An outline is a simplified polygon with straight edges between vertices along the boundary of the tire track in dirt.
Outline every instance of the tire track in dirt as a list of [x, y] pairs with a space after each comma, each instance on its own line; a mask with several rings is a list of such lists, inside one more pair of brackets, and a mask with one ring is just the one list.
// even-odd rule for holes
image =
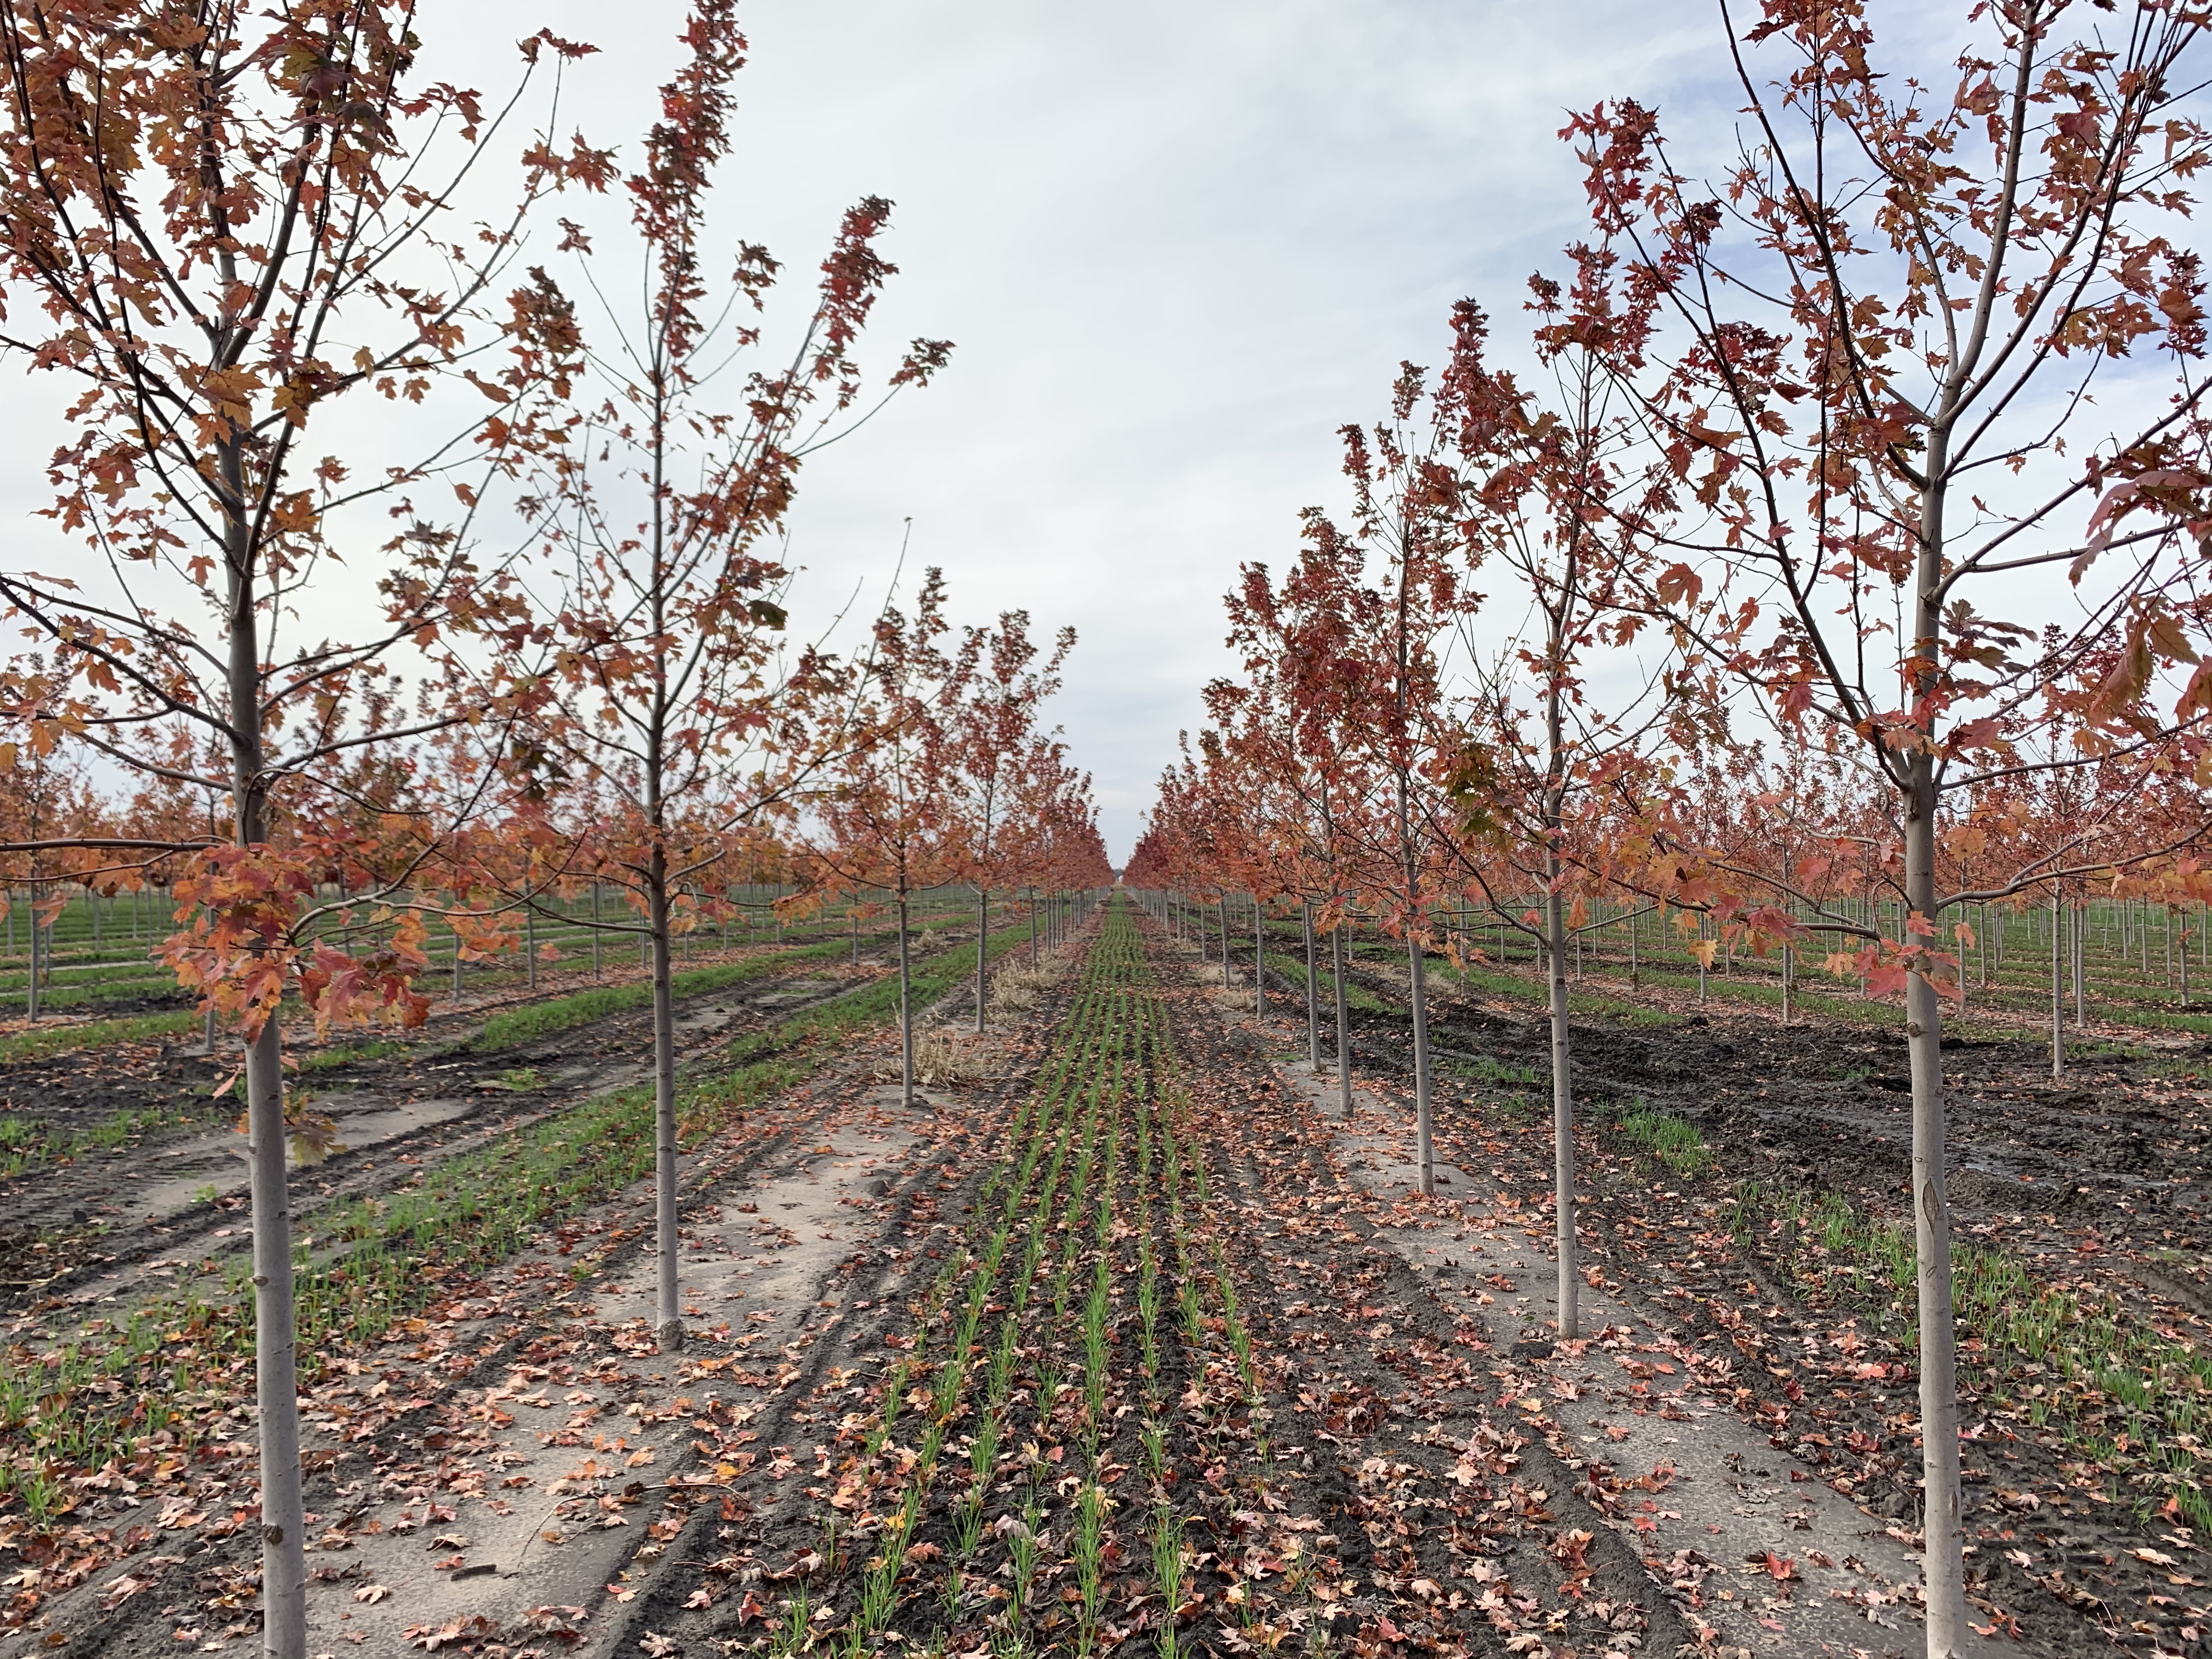
[[[1602, 1287], [1637, 1319], [1697, 1354], [1732, 1353], [1735, 1408], [1797, 1472], [1791, 1478], [1830, 1485], [1911, 1536], [1918, 1506], [1913, 1358], [1881, 1312], [1808, 1293], [1766, 1267], [1761, 1250], [1789, 1257], [1790, 1237], [1730, 1238], [1724, 1178], [1693, 1179], [1629, 1156], [1603, 1130], [1618, 1109], [1601, 1061], [1584, 1071], [1577, 1026], [1578, 1165], [1585, 1250], [1608, 1273]], [[2035, 1494], [2080, 1486], [2078, 1453], [2021, 1421], [2018, 1433], [1990, 1420], [1976, 1425], [1984, 1442], [1966, 1448], [1970, 1593], [1991, 1625], [2016, 1616], [2029, 1650], [2059, 1656], [2149, 1641], [2159, 1628], [2206, 1622], [2186, 1606], [2199, 1548], [2185, 1529], [2078, 1506], [2053, 1512]], [[1832, 1126], [1815, 1108], [1780, 1103], [1781, 1083], [1805, 1090], [1805, 1080], [1768, 1073], [1771, 1096], [1683, 1113], [1711, 1139], [1717, 1167], [1811, 1182], [1831, 1173], [1820, 1164], [1788, 1162], [1791, 1121]], [[1458, 1091], [1438, 1088], [1439, 1152], [1473, 1171], [1493, 1170], [1548, 1235], [1549, 1139], [1540, 1122], [1523, 1130], [1472, 1126]], [[1967, 1098], [1957, 1115], [1970, 1194], [1981, 1114], [1998, 1117], [2068, 1169], [2066, 1143], [2088, 1132], [2090, 1119], [2070, 1103], [2095, 1094], [2069, 1091], [2047, 1113], [2022, 1112], [1994, 1087], [1989, 1103]], [[1362, 1049], [1394, 1110], [1407, 1113], [1402, 1052], [1378, 1017]], [[2188, 1134], [2190, 1097], [2179, 1091], [2170, 1100], [2131, 1098], [2137, 1122], [2172, 1134]], [[2003, 1071], [2021, 1059], [1999, 1045], [1972, 1045], [1960, 1069], [1970, 1078], [1994, 1075], [2016, 1094], [2034, 1095]], [[1903, 1154], [1879, 1142], [1860, 1147], [1844, 1190], [1861, 1194]], [[2015, 1248], [2047, 1249], [2056, 1216], [1994, 1216]], [[1903, 1138], [1910, 1103], [1893, 1087], [1881, 1086], [1884, 1112], [1859, 1115]], [[1775, 1027], [1753, 1035], [1771, 1047], [1796, 1036]], [[1970, 1423], [1980, 1416], [1971, 1377], [1962, 1384]], [[1462, 1024], [1459, 1010], [1446, 1010], [1445, 1028]], [[1773, 1464], [1753, 1447], [1747, 1462]], [[2065, 1238], [2069, 1268], [2081, 1258]], [[1729, 1048], [1734, 1030], [1711, 1039]]]

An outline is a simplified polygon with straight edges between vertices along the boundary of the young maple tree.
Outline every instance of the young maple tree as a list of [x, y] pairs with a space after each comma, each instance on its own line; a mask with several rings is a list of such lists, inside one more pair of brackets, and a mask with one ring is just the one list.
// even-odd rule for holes
[[[0, 696], [23, 744], [40, 751], [64, 740], [137, 775], [166, 775], [223, 804], [215, 835], [76, 837], [77, 849], [142, 865], [183, 853], [173, 894], [191, 926], [166, 951], [183, 981], [236, 1018], [245, 1044], [261, 1457], [264, 1650], [293, 1659], [303, 1650], [305, 1594], [279, 1000], [296, 993], [320, 1022], [421, 1017], [419, 922], [362, 957], [319, 940], [318, 875], [357, 851], [356, 825], [336, 810], [353, 756], [465, 717], [450, 704], [367, 706], [364, 695], [395, 659], [434, 665], [452, 639], [514, 618], [514, 592], [470, 556], [475, 502], [526, 459], [565, 390], [566, 309], [534, 278], [501, 295], [527, 210], [564, 183], [599, 187], [605, 160], [579, 142], [566, 155], [531, 141], [516, 214], [501, 223], [448, 231], [458, 191], [518, 103], [488, 118], [475, 92], [415, 83], [414, 8], [398, 0], [196, 10], [119, 0], [90, 8], [9, 8], [0, 22], [8, 83], [0, 120], [0, 351], [69, 390], [68, 437], [48, 460], [51, 522], [90, 552], [72, 578], [0, 572], [0, 603], [46, 655], [10, 664]], [[310, 451], [338, 407], [384, 401], [436, 410], [449, 384], [481, 410], [422, 441], [417, 421], [387, 428], [374, 466]], [[362, 569], [359, 627], [318, 637], [303, 616], [350, 549]], [[587, 52], [542, 33], [523, 44], [531, 72]], [[413, 495], [434, 480], [453, 488], [460, 516], [445, 523]], [[361, 539], [358, 511], [373, 504], [401, 526]], [[465, 717], [500, 723], [497, 699], [475, 697]], [[409, 829], [419, 850], [440, 828], [425, 812]]]
[[[1547, 979], [1554, 1137], [1557, 1323], [1563, 1338], [1577, 1337], [1579, 1275], [1575, 1234], [1573, 1064], [1567, 981], [1574, 933], [1586, 925], [1584, 893], [1601, 883], [1622, 814], [1649, 787], [1644, 776], [1686, 704], [1665, 666], [1644, 673], [1639, 688], [1610, 714], [1595, 708], [1589, 683], [1595, 656], [1620, 680], [1642, 618], [1619, 607], [1625, 564], [1642, 550], [1620, 524], [1635, 518], [1638, 481], [1621, 465], [1634, 457], [1634, 428], [1620, 409], [1604, 365], [1571, 333], [1538, 328], [1536, 359], [1553, 380], [1548, 405], [1487, 359], [1488, 320], [1471, 301], [1453, 308], [1454, 351], [1438, 391], [1461, 468], [1482, 480], [1461, 524], [1468, 567], [1503, 575], [1509, 585], [1492, 605], [1525, 604], [1528, 621], [1486, 665], [1480, 660], [1453, 715], [1461, 734], [1451, 780], [1452, 817], [1437, 835], [1465, 888], [1504, 927], [1526, 935], [1542, 954]], [[1557, 289], [1539, 277], [1531, 309], [1546, 317], [1559, 309]]]
[[978, 934], [975, 989], [976, 1031], [986, 1030], [988, 984], [989, 894], [994, 888], [1013, 884], [1020, 868], [1021, 845], [1016, 831], [1025, 782], [1044, 764], [1053, 743], [1036, 726], [1039, 708], [1060, 688], [1060, 672], [1076, 640], [1073, 629], [1062, 628], [1046, 653], [1029, 637], [1030, 617], [1024, 610], [1001, 612], [995, 627], [966, 627], [956, 657], [963, 694], [949, 717], [950, 767], [943, 775], [948, 809], [958, 824], [961, 839], [960, 867], [976, 896]]
[[952, 626], [945, 616], [945, 584], [940, 569], [927, 570], [909, 617], [889, 604], [873, 623], [872, 647], [860, 664], [865, 689], [854, 724], [864, 735], [835, 757], [809, 806], [817, 832], [808, 850], [826, 884], [842, 884], [853, 895], [872, 889], [890, 890], [896, 920], [902, 1103], [910, 1109], [915, 1102], [915, 1011], [912, 1006], [909, 908], [915, 890], [939, 884], [954, 866], [957, 831], [945, 811], [951, 723], [974, 665], [946, 653], [939, 642]]
[[1072, 768], [1064, 742], [1046, 736], [1030, 744], [1016, 775], [1014, 806], [1006, 821], [1003, 843], [1018, 892], [1025, 893], [1031, 968], [1037, 966], [1042, 890], [1061, 884], [1084, 890], [1109, 884], [1112, 877], [1097, 829], [1090, 776]]
[[1246, 684], [1221, 682], [1208, 690], [1209, 709], [1224, 727], [1225, 747], [1242, 758], [1245, 778], [1267, 780], [1265, 793], [1247, 795], [1248, 784], [1209, 783], [1210, 796], [1262, 801], [1273, 822], [1285, 890], [1299, 895], [1308, 926], [1309, 1057], [1318, 1074], [1321, 1061], [1310, 929], [1317, 925], [1330, 940], [1336, 1066], [1340, 1110], [1353, 1114], [1345, 941], [1350, 924], [1353, 860], [1364, 839], [1352, 834], [1350, 816], [1375, 795], [1373, 765], [1346, 696], [1358, 678], [1344, 671], [1340, 658], [1353, 647], [1344, 595], [1348, 591], [1346, 544], [1309, 514], [1307, 544], [1278, 586], [1262, 565], [1247, 565], [1226, 602], [1231, 623], [1230, 645], [1242, 653]]
[[[2195, 9], [2116, 1], [2089, 19], [2048, 0], [1970, 9], [1948, 94], [1888, 69], [1863, 6], [1769, 0], [1728, 52], [1744, 100], [1740, 149], [1710, 187], [1678, 166], [1652, 112], [1623, 100], [1574, 118], [1597, 234], [1575, 251], [1573, 296], [1562, 319], [1603, 353], [1644, 417], [1658, 477], [1674, 480], [1679, 518], [1650, 514], [1642, 529], [1669, 556], [1640, 601], [1802, 742], [1821, 725], [1851, 735], [1900, 846], [1905, 939], [1817, 903], [1804, 890], [1821, 869], [1765, 878], [1810, 916], [1798, 925], [1855, 941], [1869, 983], [1904, 988], [1913, 1091], [1912, 1207], [1917, 1243], [1929, 1654], [1948, 1656], [1966, 1644], [1949, 1215], [1944, 1185], [1943, 1003], [1962, 991], [1946, 911], [2075, 879], [2108, 861], [2081, 849], [1981, 873], [1971, 890], [1945, 885], [1940, 850], [1951, 804], [1994, 780], [2116, 765], [2144, 778], [2195, 765], [2194, 734], [2212, 702], [2212, 667], [2173, 693], [2163, 671], [2200, 658], [2207, 617], [2195, 552], [2212, 514], [2203, 397], [2203, 283], [2197, 255], [2171, 240], [2212, 149], [2190, 111], [2205, 17]], [[2071, 616], [2049, 641], [2019, 608], [2041, 604]]]
[[[1468, 481], [1458, 463], [1448, 400], [1431, 396], [1424, 371], [1407, 363], [1394, 386], [1390, 415], [1370, 428], [1345, 427], [1345, 471], [1353, 483], [1353, 509], [1346, 528], [1318, 512], [1309, 515], [1309, 533], [1317, 547], [1316, 604], [1334, 616], [1328, 628], [1340, 644], [1323, 670], [1335, 683], [1327, 692], [1382, 791], [1341, 819], [1359, 840], [1352, 868], [1384, 927], [1405, 941], [1409, 974], [1416, 1102], [1416, 1149], [1419, 1191], [1429, 1196], [1436, 1190], [1425, 957], [1437, 937], [1432, 908], [1443, 891], [1437, 826], [1455, 742], [1442, 716], [1443, 658], [1480, 599], [1462, 580], [1462, 520], [1468, 508]], [[1364, 586], [1369, 557], [1380, 555], [1380, 580]]]
[[[548, 568], [560, 582], [531, 641], [545, 660], [516, 659], [510, 672], [529, 707], [522, 769], [578, 789], [566, 827], [575, 850], [562, 864], [616, 885], [629, 901], [634, 919], [600, 922], [642, 937], [650, 948], [654, 1036], [658, 1340], [670, 1352], [683, 1340], [678, 1268], [678, 1134], [671, 945], [702, 914], [701, 877], [724, 860], [732, 837], [791, 804], [849, 734], [843, 706], [849, 677], [811, 647], [787, 662], [781, 644], [787, 574], [769, 546], [794, 496], [804, 458], [849, 428], [866, 383], [854, 349], [892, 267], [876, 250], [891, 204], [871, 197], [848, 210], [820, 271], [812, 311], [786, 362], [747, 374], [734, 411], [713, 404], [714, 377], [763, 340], [760, 317], [780, 268], [764, 247], [742, 243], [726, 289], [705, 275], [708, 198], [714, 168], [728, 156], [733, 83], [746, 58], [733, 0], [700, 0], [684, 20], [684, 64], [660, 90], [660, 117], [647, 136], [641, 167], [624, 179], [643, 264], [641, 317], [610, 319], [611, 346], [587, 351], [607, 395], [548, 465], [538, 498]], [[917, 340], [881, 394], [923, 383], [948, 357], [947, 343]], [[573, 225], [565, 246], [582, 257], [592, 249]]]

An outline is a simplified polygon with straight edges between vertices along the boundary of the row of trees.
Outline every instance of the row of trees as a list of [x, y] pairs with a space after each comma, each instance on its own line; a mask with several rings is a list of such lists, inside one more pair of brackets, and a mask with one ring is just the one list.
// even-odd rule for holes
[[[598, 925], [643, 939], [654, 986], [661, 1341], [678, 1340], [672, 943], [726, 915], [731, 873], [772, 855], [803, 872], [794, 905], [881, 885], [971, 881], [983, 927], [992, 889], [1087, 887], [1105, 877], [1086, 787], [1038, 717], [1072, 638], [1039, 657], [1020, 612], [951, 637], [933, 572], [911, 620], [888, 610], [857, 651], [793, 638], [783, 530], [805, 459], [943, 368], [950, 345], [919, 339], [872, 375], [859, 348], [884, 283], [890, 203], [870, 197], [845, 212], [803, 305], [778, 325], [783, 267], [764, 247], [714, 236], [708, 204], [747, 48], [731, 0], [696, 0], [683, 25], [682, 60], [632, 165], [560, 125], [560, 87], [593, 49], [540, 31], [503, 99], [421, 79], [419, 21], [408, 0], [295, 0], [262, 9], [115, 3], [0, 15], [7, 78], [0, 198], [0, 349], [53, 399], [67, 435], [46, 464], [58, 570], [0, 569], [0, 598], [20, 647], [0, 671], [1, 769], [41, 781], [74, 768], [98, 789], [10, 791], [4, 874], [51, 905], [64, 876], [109, 892], [166, 882], [181, 922], [162, 956], [241, 1039], [252, 1202], [266, 1652], [304, 1652], [304, 1580], [286, 1157], [290, 1138], [279, 1008], [299, 1006], [320, 1026], [422, 1020], [428, 929], [450, 927], [464, 956], [512, 951], [532, 915], [586, 885], [624, 896]], [[619, 284], [585, 223], [608, 195], [628, 207]], [[488, 208], [511, 158], [512, 198]]]
[[1207, 688], [1210, 728], [1166, 778], [1130, 884], [1307, 903], [1326, 932], [1357, 908], [1407, 944], [1423, 1187], [1431, 1170], [1423, 967], [1444, 915], [1474, 908], [1542, 953], [1550, 981], [1561, 1330], [1576, 1332], [1568, 954], [1593, 901], [1662, 915], [1704, 949], [1802, 950], [1904, 1001], [1911, 1074], [1930, 1655], [1957, 1652], [1966, 1633], [1941, 1032], [1965, 992], [1959, 952], [1983, 906], [2048, 902], [2087, 886], [2200, 902], [2212, 677], [2202, 550], [2212, 523], [2200, 254], [2179, 238], [2209, 142], [2190, 107], [2205, 19], [2155, 3], [2102, 8], [2093, 27], [2061, 0], [1972, 8], [1948, 76], [1887, 63], [1864, 8], [1766, 0], [1747, 27], [1724, 10], [1726, 64], [1742, 112], [1731, 133], [1690, 132], [1688, 161], [1652, 110], [1609, 100], [1570, 122], [1590, 217], [1559, 274], [1530, 280], [1528, 336], [1502, 362], [1476, 303], [1455, 307], [1446, 369], [1403, 372], [1385, 420], [1344, 432], [1349, 510], [1311, 513], [1291, 568], [1247, 568], [1229, 606], [1242, 674]]

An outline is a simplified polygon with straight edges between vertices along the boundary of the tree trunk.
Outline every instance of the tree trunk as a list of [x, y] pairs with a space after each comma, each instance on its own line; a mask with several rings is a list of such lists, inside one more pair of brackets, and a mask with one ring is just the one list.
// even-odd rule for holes
[[1305, 1000], [1309, 1029], [1310, 1066], [1317, 1079], [1321, 1062], [1316, 959], [1316, 946], [1310, 900], [1302, 902], [1302, 927], [1305, 968]]
[[656, 1337], [659, 1352], [671, 1354], [680, 1350], [684, 1336], [678, 1286], [678, 1135], [669, 918], [665, 852], [657, 842], [652, 851], [647, 888], [654, 1055], [656, 1262]]
[[1252, 899], [1255, 934], [1255, 995], [1254, 1003], [1255, 1016], [1264, 1016], [1264, 921], [1260, 900], [1255, 893]]
[[1545, 916], [1545, 941], [1548, 988], [1555, 1156], [1555, 1225], [1557, 1266], [1558, 1333], [1563, 1340], [1578, 1338], [1578, 1285], [1576, 1256], [1572, 1074], [1567, 988], [1567, 939], [1564, 905], [1558, 886], [1560, 872], [1556, 850], [1547, 850], [1548, 887]]
[[526, 893], [526, 950], [527, 959], [527, 985], [533, 994], [538, 988], [538, 960], [536, 942], [534, 893]]
[[2086, 1030], [2086, 933], [2087, 907], [2076, 905], [2072, 920], [2072, 973], [2075, 1027], [2077, 1030]]
[[2054, 889], [2051, 916], [2051, 1074], [2054, 1079], [2063, 1079], [2064, 1073], [2063, 936], [2063, 901]]
[[1030, 966], [1034, 972], [1038, 964], [1038, 943], [1037, 906], [1035, 892], [1032, 889], [1028, 904], [1029, 918], [1029, 951]]
[[1405, 884], [1416, 1093], [1416, 1146], [1419, 1191], [1425, 1196], [1432, 1196], [1435, 1190], [1431, 1084], [1428, 1039], [1424, 943], [1421, 935], [1422, 918], [1409, 820], [1408, 786], [1402, 769], [1397, 775], [1397, 810], [1402, 875]]
[[1229, 915], [1225, 889], [1218, 900], [1219, 918], [1221, 934], [1221, 957], [1224, 991], [1233, 988], [1233, 982], [1229, 930]]
[[908, 890], [902, 880], [896, 896], [898, 935], [897, 960], [902, 1052], [902, 1106], [910, 1110], [915, 1104], [915, 1059], [914, 1018], [911, 1001]]
[[304, 1499], [301, 1484], [296, 1372], [296, 1343], [280, 1027], [272, 1012], [246, 1054], [249, 1181], [252, 1221], [252, 1261], [255, 1292], [256, 1379], [261, 1478], [260, 1527], [263, 1547], [264, 1651], [274, 1659], [300, 1659], [305, 1650]]
[[[305, 1644], [304, 1508], [300, 1452], [294, 1301], [281, 1025], [273, 1009], [248, 1048], [245, 1069], [254, 1291], [264, 1653], [270, 1659], [304, 1659]], [[237, 504], [245, 500], [242, 447], [231, 441], [221, 447], [218, 465], [229, 513], [226, 526], [228, 684], [235, 844], [246, 849], [265, 842], [264, 753], [259, 708], [259, 650], [252, 551]]]
[[40, 1017], [40, 939], [41, 928], [38, 913], [38, 890], [34, 881], [29, 887], [30, 912], [28, 927], [29, 953], [29, 974], [27, 994], [27, 1018], [34, 1022]]
[[[1917, 965], [1906, 981], [1907, 1032], [1913, 1096], [1913, 1180], [1917, 1255], [1921, 1418], [1923, 1471], [1923, 1522], [1929, 1654], [1948, 1657], [1967, 1641], [1964, 1590], [1955, 1342], [1949, 1216], [1945, 1187], [1946, 1101], [1941, 1052], [1942, 1011], [1939, 991], [1923, 968]], [[1909, 760], [1905, 843], [1908, 906], [1931, 926], [1936, 924], [1936, 794], [1931, 759], [1923, 751]]]
[[1416, 1144], [1419, 1189], [1424, 1196], [1433, 1196], [1436, 1184], [1431, 1079], [1428, 1039], [1425, 980], [1425, 945], [1418, 932], [1409, 928], [1408, 945], [1416, 1088]]
[[986, 1030], [986, 1000], [988, 993], [988, 887], [978, 884], [978, 958], [975, 969], [975, 1031], [980, 1035]]
[[1348, 1007], [1343, 935], [1345, 924], [1341, 917], [1330, 933], [1334, 979], [1334, 999], [1337, 1047], [1336, 1057], [1340, 1107], [1343, 1116], [1349, 1121], [1356, 1115], [1351, 1072], [1351, 1053], [1348, 1024]]
[[595, 878], [592, 885], [591, 914], [592, 924], [592, 971], [595, 979], [600, 977], [602, 971], [602, 949], [604, 935], [599, 927], [600, 915], [601, 884]]

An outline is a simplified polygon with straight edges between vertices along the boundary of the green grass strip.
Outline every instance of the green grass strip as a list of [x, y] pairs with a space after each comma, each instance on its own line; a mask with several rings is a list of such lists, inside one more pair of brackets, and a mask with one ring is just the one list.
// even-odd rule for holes
[[[468, 1046], [473, 1052], [489, 1053], [591, 1022], [612, 1013], [649, 1006], [653, 995], [650, 981], [596, 988], [494, 1015]], [[817, 945], [785, 949], [732, 963], [680, 972], [671, 976], [673, 994], [681, 999], [762, 977], [793, 963], [840, 956], [850, 951], [850, 940], [840, 939]]]
[[1700, 1174], [1713, 1166], [1713, 1155], [1695, 1127], [1682, 1118], [1644, 1108], [1630, 1112], [1618, 1121], [1617, 1129], [1631, 1144], [1680, 1175]]
[[[1347, 1009], [1387, 1015], [1404, 1012], [1382, 1000], [1347, 977], [1346, 990]], [[1303, 957], [1270, 951], [1266, 958], [1269, 966], [1287, 977], [1303, 991], [1305, 966]], [[1333, 975], [1316, 963], [1316, 998], [1325, 1018], [1334, 1006], [1335, 983]]]
[[[1954, 1237], [1952, 1249], [1954, 1306], [1961, 1342], [1961, 1365], [1985, 1411], [1994, 1407], [2055, 1432], [2087, 1463], [2105, 1472], [2106, 1502], [2130, 1503], [2146, 1524], [2154, 1520], [2161, 1495], [2172, 1495], [2191, 1528], [2212, 1528], [2212, 1507], [2199, 1467], [2203, 1435], [2212, 1420], [2212, 1355], [2116, 1296], [2051, 1283], [2030, 1260]], [[1917, 1341], [1917, 1267], [1914, 1229], [1869, 1217], [1839, 1195], [1747, 1180], [1735, 1184], [1731, 1226], [1739, 1243], [1748, 1245], [1778, 1218], [1792, 1224], [1800, 1242], [1778, 1264], [1800, 1285], [1870, 1310], [1909, 1346]], [[2124, 1424], [2122, 1435], [2107, 1433], [2115, 1418]]]
[[84, 1048], [142, 1041], [180, 1034], [198, 1028], [201, 1017], [196, 1011], [186, 1009], [137, 1017], [100, 1020], [70, 1025], [33, 1029], [0, 1038], [0, 1063], [33, 1060]]

